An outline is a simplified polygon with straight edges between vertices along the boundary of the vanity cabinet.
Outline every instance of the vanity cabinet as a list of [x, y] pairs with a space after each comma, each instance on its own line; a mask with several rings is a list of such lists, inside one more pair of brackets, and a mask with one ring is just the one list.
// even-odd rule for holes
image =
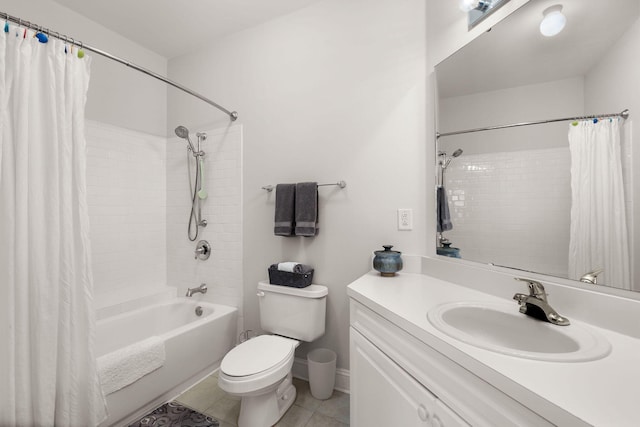
[[380, 425], [451, 427], [466, 426], [553, 426], [550, 422], [486, 382], [358, 301], [351, 299], [350, 306], [351, 400], [351, 424], [356, 427]]
[[406, 427], [421, 426], [444, 427], [469, 427], [466, 422], [440, 401], [436, 397], [378, 349], [355, 329], [350, 328], [350, 336], [352, 376], [351, 393], [351, 424], [355, 426], [401, 426]]

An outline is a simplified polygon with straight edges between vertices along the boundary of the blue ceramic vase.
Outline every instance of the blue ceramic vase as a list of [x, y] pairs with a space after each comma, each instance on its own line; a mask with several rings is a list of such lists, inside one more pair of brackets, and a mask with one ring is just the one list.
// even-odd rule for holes
[[437, 250], [437, 255], [440, 255], [455, 258], [461, 258], [460, 253], [460, 249], [455, 247], [451, 247], [451, 243], [447, 241], [448, 242], [443, 242], [443, 247], [438, 247]]
[[383, 245], [384, 250], [374, 251], [375, 256], [373, 260], [373, 268], [378, 271], [379, 271], [382, 276], [389, 277], [395, 276], [396, 272], [402, 270], [403, 264], [400, 251], [391, 251], [392, 245]]

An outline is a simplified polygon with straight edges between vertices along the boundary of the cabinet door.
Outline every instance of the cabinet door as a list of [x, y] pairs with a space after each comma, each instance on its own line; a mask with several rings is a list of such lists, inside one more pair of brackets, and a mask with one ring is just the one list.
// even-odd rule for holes
[[436, 427], [469, 427], [463, 420], [441, 402], [437, 398], [354, 329], [350, 327], [351, 355], [351, 425], [357, 427], [373, 426]]

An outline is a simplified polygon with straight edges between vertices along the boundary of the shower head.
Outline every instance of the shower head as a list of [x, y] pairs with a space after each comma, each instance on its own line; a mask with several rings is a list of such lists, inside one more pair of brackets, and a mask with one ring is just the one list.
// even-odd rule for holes
[[179, 138], [186, 139], [189, 145], [190, 150], [194, 153], [196, 153], [196, 151], [190, 139], [189, 134], [189, 130], [184, 126], [179, 126], [175, 128], [175, 132], [176, 134]]
[[185, 139], [189, 137], [189, 130], [184, 126], [179, 126], [175, 128], [175, 132], [178, 137]]
[[442, 163], [441, 162], [443, 170], [447, 168], [451, 162], [453, 158], [457, 158], [458, 157], [463, 153], [463, 149], [458, 148], [450, 155], [452, 156], [447, 158], [446, 153], [442, 153], [442, 154], [446, 160]]

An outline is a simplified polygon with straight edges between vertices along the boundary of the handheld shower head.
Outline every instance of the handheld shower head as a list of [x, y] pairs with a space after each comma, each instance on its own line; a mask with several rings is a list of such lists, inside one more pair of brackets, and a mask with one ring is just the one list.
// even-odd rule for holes
[[179, 126], [175, 128], [175, 132], [178, 137], [185, 139], [189, 137], [189, 130], [184, 126]]
[[443, 170], [447, 168], [451, 162], [453, 158], [457, 158], [458, 157], [463, 153], [463, 149], [457, 148], [451, 155], [451, 157], [447, 157], [446, 153], [444, 152], [439, 153], [438, 155], [441, 155], [445, 159], [444, 162], [441, 161], [442, 166]]
[[186, 139], [189, 145], [190, 150], [194, 153], [196, 153], [197, 152], [194, 147], [190, 139], [189, 134], [189, 130], [184, 126], [179, 126], [175, 128], [175, 132], [178, 137], [184, 139]]

